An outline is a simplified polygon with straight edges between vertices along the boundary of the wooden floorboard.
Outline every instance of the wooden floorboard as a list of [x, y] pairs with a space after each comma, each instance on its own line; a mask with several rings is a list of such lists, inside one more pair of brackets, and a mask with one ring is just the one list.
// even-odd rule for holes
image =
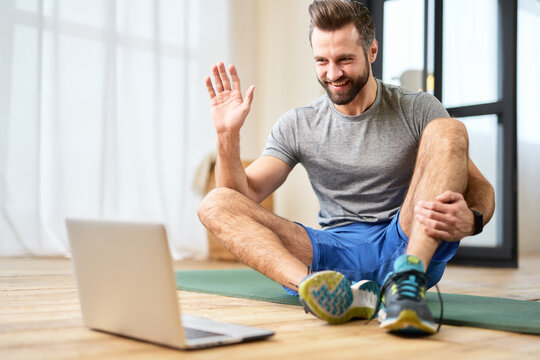
[[[330, 326], [306, 313], [298, 306], [274, 304], [250, 300], [187, 292], [178, 292], [184, 313], [243, 324], [264, 327], [275, 331], [276, 335], [270, 340], [197, 351], [179, 351], [90, 330], [83, 324], [70, 260], [58, 258], [0, 258], [0, 359], [237, 359], [384, 359], [388, 358], [439, 359], [540, 359], [540, 336], [519, 334], [501, 331], [444, 325], [439, 333], [430, 337], [419, 339], [402, 338], [387, 334], [373, 321], [366, 325], [364, 320], [338, 326]], [[505, 297], [528, 300], [540, 300], [540, 254], [525, 254], [520, 257], [520, 269], [492, 269], [450, 266], [439, 286], [442, 292]], [[233, 262], [192, 261], [175, 262], [175, 269], [211, 269], [243, 267]]]

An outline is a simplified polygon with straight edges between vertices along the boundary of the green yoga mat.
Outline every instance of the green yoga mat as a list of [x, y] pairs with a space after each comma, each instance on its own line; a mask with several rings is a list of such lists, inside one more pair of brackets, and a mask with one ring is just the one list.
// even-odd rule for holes
[[[442, 293], [444, 311], [443, 324], [484, 328], [532, 334], [540, 334], [540, 302], [517, 300], [500, 298]], [[252, 269], [231, 269], [223, 270], [176, 271], [176, 278], [177, 288], [181, 290], [213, 294], [284, 304], [301, 305], [298, 297], [286, 294], [279, 284]], [[428, 292], [427, 297], [428, 305], [437, 321], [439, 313], [439, 301], [436, 293]]]

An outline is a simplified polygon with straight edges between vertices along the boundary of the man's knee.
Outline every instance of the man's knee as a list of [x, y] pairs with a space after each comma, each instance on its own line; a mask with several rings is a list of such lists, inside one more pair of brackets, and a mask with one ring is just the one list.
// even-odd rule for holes
[[219, 214], [223, 214], [229, 208], [231, 208], [235, 201], [234, 198], [238, 198], [241, 194], [234, 190], [228, 188], [220, 187], [221, 188], [216, 188], [211, 191], [204, 197], [199, 206], [197, 212], [201, 223], [207, 227], [211, 224], [213, 220], [219, 218]]
[[441, 118], [430, 121], [426, 126], [422, 134], [421, 141], [444, 147], [444, 150], [451, 153], [458, 152], [463, 152], [468, 153], [468, 147], [469, 143], [467, 130], [464, 124], [458, 120], [450, 118]]

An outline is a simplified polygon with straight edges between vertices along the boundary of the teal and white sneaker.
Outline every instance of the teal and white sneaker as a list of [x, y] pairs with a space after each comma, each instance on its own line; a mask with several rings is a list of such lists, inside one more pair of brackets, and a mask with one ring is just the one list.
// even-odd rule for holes
[[381, 290], [382, 298], [381, 297], [382, 307], [378, 314], [378, 317], [381, 327], [393, 332], [408, 334], [426, 335], [435, 333], [439, 330], [440, 324], [440, 320], [438, 328], [434, 321], [431, 312], [427, 306], [425, 296], [427, 276], [424, 272], [424, 266], [421, 260], [414, 256], [410, 255], [402, 255], [394, 262], [394, 271], [388, 274]]
[[331, 324], [342, 324], [347, 322], [354, 318], [370, 319], [374, 316], [380, 293], [378, 283], [369, 280], [365, 280], [358, 282], [351, 286], [351, 282], [341, 273], [334, 271], [321, 271], [308, 276], [300, 283], [298, 291], [300, 299], [304, 306], [305, 312], [310, 312], [319, 318], [326, 321]]

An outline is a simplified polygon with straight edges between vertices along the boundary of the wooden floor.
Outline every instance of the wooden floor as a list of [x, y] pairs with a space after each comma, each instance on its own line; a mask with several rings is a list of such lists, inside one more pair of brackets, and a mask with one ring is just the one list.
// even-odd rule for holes
[[[83, 326], [70, 260], [61, 259], [22, 258], [18, 259], [0, 259], [0, 359], [75, 359], [84, 358], [107, 359], [297, 359], [451, 359], [540, 359], [540, 336], [527, 335], [498, 331], [463, 327], [443, 326], [439, 334], [423, 339], [410, 339], [393, 336], [380, 329], [376, 321], [369, 323], [358, 321], [338, 326], [331, 326], [305, 313], [297, 306], [273, 304], [249, 300], [185, 292], [179, 292], [184, 313], [267, 328], [275, 331], [277, 335], [266, 341], [188, 352], [174, 350], [89, 330]], [[506, 297], [539, 301], [540, 297], [540, 254], [528, 254], [520, 257], [520, 270], [449, 267], [440, 285], [441, 291], [468, 294]], [[233, 263], [202, 261], [176, 263], [176, 269], [228, 268], [241, 266]]]

